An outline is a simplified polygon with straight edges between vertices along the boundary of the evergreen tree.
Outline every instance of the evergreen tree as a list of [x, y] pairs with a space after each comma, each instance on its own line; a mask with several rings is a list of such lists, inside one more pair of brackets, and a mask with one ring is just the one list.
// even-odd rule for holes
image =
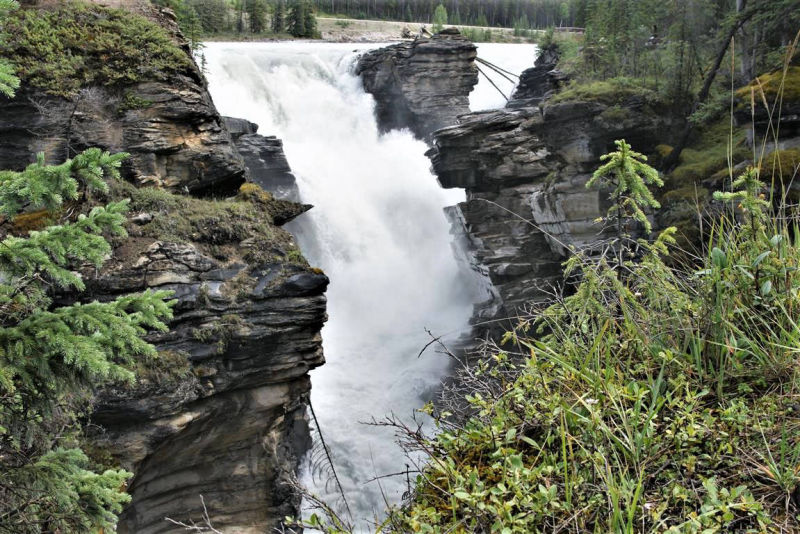
[[606, 162], [594, 172], [586, 187], [599, 187], [611, 189], [609, 196], [612, 204], [608, 211], [606, 220], [616, 226], [618, 266], [622, 265], [623, 261], [622, 257], [625, 246], [624, 242], [628, 237], [624, 232], [627, 221], [633, 220], [642, 224], [647, 235], [652, 231], [651, 224], [643, 210], [650, 208], [659, 208], [660, 204], [654, 197], [647, 185], [655, 185], [659, 187], [664, 185], [657, 170], [646, 164], [647, 157], [640, 153], [631, 150], [631, 146], [624, 140], [615, 141], [618, 150], [602, 156], [601, 160]]
[[305, 37], [312, 38], [317, 38], [317, 23], [315, 14], [313, 10], [313, 6], [309, 3], [306, 3], [304, 15]]
[[[5, 59], [0, 58], [0, 95], [8, 96], [12, 96], [16, 88], [19, 88], [19, 80], [15, 75], [13, 65]], [[17, 1], [12, 0], [0, 0], [0, 21], [1, 23], [6, 13], [18, 7]], [[2, 34], [0, 33], [0, 45], [2, 45]], [[4, 30], [0, 23], [0, 32]]]
[[447, 13], [446, 9], [443, 4], [440, 3], [434, 10], [433, 21], [433, 25], [434, 33], [441, 32], [444, 27], [447, 23]]
[[250, 24], [250, 31], [253, 33], [261, 33], [267, 28], [267, 9], [266, 0], [250, 0], [247, 7]]
[[[101, 468], [90, 461], [81, 448], [80, 418], [90, 407], [93, 389], [107, 382], [133, 382], [134, 376], [129, 368], [135, 358], [155, 357], [155, 348], [140, 338], [150, 329], [166, 330], [165, 320], [172, 316], [167, 292], [160, 291], [120, 297], [110, 302], [55, 304], [53, 295], [57, 290], [60, 298], [86, 288], [78, 270], [91, 266], [99, 269], [112, 250], [104, 235], [124, 236], [126, 201], [108, 203], [74, 217], [78, 198], [90, 202], [109, 190], [105, 178], [117, 178], [124, 154], [111, 155], [98, 149], [89, 149], [60, 165], [45, 165], [43, 154], [22, 172], [0, 171], [0, 215], [4, 216], [5, 235], [0, 246], [0, 474], [0, 532], [31, 534], [45, 532], [92, 533], [115, 526], [116, 516], [130, 497], [122, 490], [131, 473], [118, 469]], [[56, 223], [23, 236], [14, 226], [16, 222], [55, 219]], [[17, 81], [5, 77], [0, 87], [5, 95], [13, 97]], [[1, 0], [3, 9], [17, 7]], [[8, 64], [4, 63], [2, 72], [8, 75]]]
[[307, 6], [305, 1], [301, 0], [295, 0], [290, 8], [288, 18], [288, 28], [291, 35], [295, 37], [306, 37], [306, 10]]
[[285, 5], [283, 0], [279, 0], [276, 5], [274, 11], [272, 22], [272, 31], [275, 33], [283, 33], [285, 29], [286, 23], [286, 10]]
[[[81, 291], [85, 286], [77, 269], [88, 264], [99, 268], [112, 250], [103, 235], [123, 236], [126, 200], [96, 207], [72, 220], [30, 232], [27, 237], [6, 236], [0, 249], [0, 468], [0, 531], [21, 533], [48, 532], [91, 532], [113, 525], [122, 506], [130, 497], [120, 490], [130, 473], [114, 469], [97, 472], [80, 447], [79, 417], [88, 407], [93, 389], [106, 381], [132, 382], [135, 376], [128, 368], [136, 357], [154, 357], [155, 349], [140, 338], [150, 328], [165, 330], [164, 320], [172, 316], [166, 292], [147, 292], [102, 303], [95, 301], [55, 307], [51, 291]], [[60, 213], [65, 203], [107, 192], [105, 177], [116, 178], [125, 154], [110, 155], [98, 149], [90, 149], [58, 166], [45, 166], [43, 156], [22, 172], [0, 171], [0, 212], [13, 223], [15, 217], [34, 217]]]

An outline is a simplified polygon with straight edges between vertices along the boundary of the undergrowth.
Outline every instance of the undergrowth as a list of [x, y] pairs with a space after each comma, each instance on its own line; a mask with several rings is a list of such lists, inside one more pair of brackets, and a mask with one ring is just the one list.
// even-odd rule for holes
[[[793, 165], [794, 153], [767, 157], [763, 150], [753, 166], [728, 169], [730, 178], [712, 198], [721, 208], [705, 233], [705, 245], [692, 264], [668, 262], [675, 245], [676, 228], [667, 228], [652, 240], [624, 241], [625, 254], [592, 255], [577, 250], [565, 263], [566, 277], [577, 281], [572, 294], [557, 294], [549, 305], [530, 310], [499, 344], [487, 345], [477, 365], [463, 366], [458, 382], [469, 394], [438, 406], [428, 405], [422, 410], [434, 416], [438, 430], [430, 436], [392, 421], [406, 447], [426, 456], [404, 504], [390, 509], [378, 532], [617, 533], [748, 533], [800, 531], [800, 257], [800, 225], [775, 180], [775, 165]], [[330, 519], [314, 515], [307, 523], [330, 534], [351, 530], [346, 518], [323, 506]], [[636, 212], [622, 195], [616, 205], [629, 207], [628, 219]], [[622, 161], [619, 169], [634, 168]]]
[[117, 86], [143, 81], [166, 79], [172, 75], [189, 73], [193, 69], [190, 56], [174, 43], [169, 33], [157, 24], [143, 17], [121, 9], [113, 9], [83, 2], [62, 2], [56, 9], [19, 9], [9, 14], [3, 22], [4, 42], [0, 54], [12, 61], [24, 86], [35, 87], [54, 95], [70, 96], [81, 88], [94, 85]]

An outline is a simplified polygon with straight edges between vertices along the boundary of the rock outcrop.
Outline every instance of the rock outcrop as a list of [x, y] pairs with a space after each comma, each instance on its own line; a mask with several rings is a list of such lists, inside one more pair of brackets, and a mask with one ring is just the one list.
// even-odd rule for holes
[[474, 62], [476, 57], [476, 46], [455, 30], [446, 30], [430, 38], [421, 38], [368, 52], [359, 59], [355, 72], [361, 76], [365, 90], [375, 97], [379, 127], [384, 131], [394, 129], [409, 128], [418, 138], [429, 139], [433, 131], [456, 123], [457, 116], [469, 112], [469, 94], [478, 80], [478, 72]]
[[599, 156], [614, 148], [613, 140], [626, 138], [640, 151], [651, 151], [669, 124], [643, 102], [630, 101], [619, 107], [593, 102], [572, 102], [527, 106], [461, 115], [458, 125], [437, 131], [434, 136], [434, 146], [428, 153], [441, 186], [466, 188], [467, 201], [458, 206], [479, 272], [497, 289], [495, 299], [482, 305], [478, 312], [479, 319], [513, 316], [517, 310], [530, 302], [545, 299], [561, 281], [562, 263], [571, 247], [585, 248], [601, 241], [604, 237], [595, 220], [607, 211], [607, 196], [604, 192], [586, 189], [585, 185], [599, 162]]
[[280, 525], [283, 516], [296, 514], [299, 503], [290, 483], [301, 455], [310, 444], [306, 414], [310, 386], [308, 371], [324, 362], [319, 333], [325, 318], [327, 276], [304, 263], [290, 234], [272, 224], [278, 214], [285, 220], [304, 211], [304, 206], [271, 199], [263, 193], [215, 202], [124, 188], [117, 194], [131, 197], [135, 213], [129, 225], [129, 237], [119, 243], [109, 264], [88, 284], [93, 297], [101, 299], [150, 288], [173, 290], [177, 303], [169, 332], [151, 337], [161, 354], [158, 361], [143, 364], [137, 388], [109, 388], [100, 395], [91, 422], [100, 429], [94, 436], [97, 447], [135, 473], [128, 489], [134, 499], [121, 516], [118, 532], [155, 533], [175, 529], [163, 519], [202, 520], [202, 495], [215, 529], [245, 533], [267, 532]]
[[[188, 62], [187, 67], [167, 80], [143, 80], [121, 86], [95, 85], [83, 88], [68, 98], [23, 85], [16, 98], [9, 102], [3, 102], [3, 112], [0, 116], [0, 160], [22, 166], [32, 161], [36, 153], [44, 152], [49, 162], [58, 162], [90, 146], [97, 146], [113, 152], [128, 151], [131, 155], [123, 170], [126, 178], [140, 185], [153, 185], [180, 192], [206, 193], [235, 191], [244, 180], [244, 164], [205, 87], [205, 79], [193, 62]], [[179, 31], [172, 11], [151, 9], [150, 17], [160, 23], [188, 55], [188, 46]]]
[[543, 49], [536, 59], [532, 68], [527, 69], [520, 74], [519, 81], [506, 107], [510, 108], [531, 107], [538, 105], [542, 100], [554, 92], [566, 81], [567, 77], [557, 69], [558, 58], [558, 50], [554, 47]]
[[[144, 534], [182, 530], [164, 519], [203, 522], [203, 498], [214, 528], [227, 532], [262, 533], [277, 529], [286, 515], [298, 515], [299, 500], [290, 483], [310, 440], [306, 415], [310, 385], [308, 371], [324, 362], [320, 334], [326, 315], [326, 275], [306, 263], [290, 234], [279, 227], [311, 207], [275, 198], [291, 188], [291, 173], [277, 139], [256, 135], [255, 126], [243, 120], [232, 136], [206, 90], [201, 73], [195, 67], [183, 73], [111, 87], [88, 87], [67, 99], [28, 86], [12, 100], [0, 99], [0, 168], [22, 169], [41, 151], [54, 163], [89, 146], [131, 153], [123, 171], [125, 180], [114, 184], [107, 200], [131, 198], [127, 238], [115, 240], [112, 257], [100, 271], [85, 271], [87, 292], [80, 297], [101, 300], [148, 289], [171, 289], [177, 301], [169, 332], [150, 336], [160, 355], [155, 361], [142, 362], [136, 387], [110, 386], [99, 393], [88, 426], [93, 438], [92, 458], [103, 465], [121, 465], [135, 473], [127, 488], [133, 499], [120, 518], [118, 532]], [[170, 14], [136, 1], [136, 6], [163, 24], [180, 46], [185, 45]], [[275, 196], [246, 181], [279, 185]], [[92, 208], [89, 204], [72, 207], [77, 213]]]
[[226, 126], [231, 135], [235, 145], [242, 156], [249, 173], [249, 179], [256, 183], [277, 198], [299, 202], [300, 197], [295, 178], [283, 151], [283, 142], [275, 136], [263, 136], [257, 133], [258, 125], [244, 119], [223, 117]]

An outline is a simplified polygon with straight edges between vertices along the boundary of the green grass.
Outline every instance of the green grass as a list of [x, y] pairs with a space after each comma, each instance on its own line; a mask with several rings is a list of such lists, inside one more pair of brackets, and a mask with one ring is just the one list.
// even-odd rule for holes
[[583, 279], [575, 294], [523, 319], [515, 330], [507, 334], [502, 349], [489, 349], [467, 376], [480, 392], [467, 396], [471, 416], [463, 420], [440, 413], [438, 435], [411, 439], [431, 456], [407, 505], [394, 509], [382, 528], [391, 532], [529, 532], [696, 533], [798, 531], [800, 509], [792, 497], [800, 485], [800, 416], [795, 408], [800, 350], [800, 307], [798, 303], [800, 251], [792, 228], [771, 221], [757, 184], [722, 200], [747, 209], [719, 219], [699, 267], [675, 271], [665, 265], [663, 256], [672, 241], [668, 232], [644, 249], [644, 257], [626, 264], [624, 277], [608, 265], [577, 254], [566, 265]]
[[130, 198], [131, 213], [145, 212], [153, 216], [150, 221], [142, 225], [129, 225], [131, 235], [149, 237], [172, 242], [193, 242], [204, 252], [219, 259], [224, 260], [242, 253], [241, 242], [247, 240], [249, 244], [244, 249], [243, 260], [253, 264], [276, 261], [306, 264], [291, 236], [274, 225], [273, 214], [281, 210], [284, 201], [274, 199], [271, 195], [252, 184], [244, 184], [237, 197], [226, 199], [196, 198], [175, 194], [154, 187], [138, 188], [126, 183], [118, 182], [112, 185], [112, 196], [122, 198]]
[[190, 73], [193, 67], [190, 57], [174, 42], [168, 32], [154, 22], [124, 10], [104, 8], [97, 5], [80, 2], [65, 2], [52, 9], [20, 9], [10, 14], [4, 22], [5, 42], [0, 52], [14, 64], [23, 86], [36, 87], [54, 95], [69, 96], [81, 88], [94, 85], [119, 87], [146, 80], [164, 80], [174, 75]]

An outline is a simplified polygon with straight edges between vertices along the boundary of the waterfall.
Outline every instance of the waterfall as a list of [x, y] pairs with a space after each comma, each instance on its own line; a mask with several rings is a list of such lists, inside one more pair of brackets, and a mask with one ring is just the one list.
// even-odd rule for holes
[[[369, 480], [405, 470], [407, 462], [391, 430], [362, 424], [392, 414], [407, 422], [439, 386], [450, 365], [447, 357], [430, 349], [419, 359], [417, 355], [430, 338], [425, 329], [452, 341], [467, 330], [476, 293], [470, 276], [461, 271], [451, 249], [452, 237], [442, 208], [464, 200], [463, 190], [441, 190], [429, 169], [425, 144], [406, 131], [380, 135], [374, 116], [374, 102], [350, 70], [358, 51], [379, 45], [280, 42], [276, 43], [208, 43], [205, 51], [210, 91], [221, 113], [257, 122], [261, 134], [281, 137], [303, 201], [315, 206], [295, 227], [300, 246], [311, 264], [323, 268], [332, 281], [327, 293], [329, 320], [322, 332], [327, 364], [312, 372], [312, 402], [354, 515], [361, 524], [380, 516], [387, 502], [396, 504], [407, 487], [405, 475]], [[335, 487], [306, 473], [304, 481], [313, 492], [332, 503], [338, 499]], [[424, 416], [417, 414], [418, 421], [431, 425]], [[496, 106], [481, 99], [480, 107]]]

